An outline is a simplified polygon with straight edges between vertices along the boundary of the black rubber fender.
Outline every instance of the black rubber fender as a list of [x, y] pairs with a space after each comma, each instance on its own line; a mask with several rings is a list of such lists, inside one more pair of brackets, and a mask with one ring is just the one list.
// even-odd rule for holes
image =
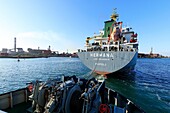
[[38, 98], [38, 102], [37, 102], [39, 106], [44, 107], [46, 102], [45, 97], [45, 95], [46, 89], [42, 89], [39, 91]]
[[81, 91], [80, 86], [76, 85], [74, 87], [70, 89], [69, 93], [68, 93], [65, 105], [65, 113], [81, 113], [83, 104], [83, 100], [81, 99], [79, 99], [81, 95]]

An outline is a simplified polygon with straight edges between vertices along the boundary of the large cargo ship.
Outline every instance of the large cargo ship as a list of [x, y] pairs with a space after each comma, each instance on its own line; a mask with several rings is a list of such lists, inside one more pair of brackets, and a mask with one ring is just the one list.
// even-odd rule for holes
[[105, 21], [105, 25], [103, 30], [101, 30], [99, 34], [95, 34], [91, 37], [87, 37], [86, 41], [85, 48], [84, 50], [79, 49], [77, 54], [83, 63], [89, 68], [99, 74], [104, 74], [102, 75], [109, 74], [115, 72], [129, 72], [129, 71], [134, 69], [136, 62], [138, 54], [138, 45], [137, 36], [138, 34], [133, 31], [131, 27], [122, 27], [123, 22], [119, 22], [118, 19], [119, 15], [118, 15], [115, 10], [111, 16], [111, 20]]

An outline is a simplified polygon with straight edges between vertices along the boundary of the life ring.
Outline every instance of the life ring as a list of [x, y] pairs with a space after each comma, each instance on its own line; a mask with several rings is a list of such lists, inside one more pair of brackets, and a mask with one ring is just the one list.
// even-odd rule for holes
[[31, 92], [33, 92], [33, 84], [31, 84], [28, 86], [28, 90]]
[[101, 104], [99, 108], [99, 112], [102, 113], [110, 113], [110, 109], [109, 108], [106, 104]]

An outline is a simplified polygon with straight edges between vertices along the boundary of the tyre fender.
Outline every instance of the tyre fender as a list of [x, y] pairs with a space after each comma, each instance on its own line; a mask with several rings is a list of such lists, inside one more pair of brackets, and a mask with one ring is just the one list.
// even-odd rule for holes
[[38, 103], [37, 101], [38, 105], [40, 105], [42, 107], [44, 107], [46, 102], [45, 97], [45, 95], [46, 89], [42, 89], [39, 91], [38, 98]]
[[[74, 87], [70, 89], [69, 93], [68, 93], [65, 105], [65, 113], [71, 113], [70, 104], [71, 106], [71, 99], [73, 95], [73, 93], [78, 92], [80, 92], [81, 95], [81, 90], [79, 86], [77, 85], [74, 86]], [[76, 109], [78, 108], [73, 108]], [[79, 98], [78, 96], [77, 98]]]

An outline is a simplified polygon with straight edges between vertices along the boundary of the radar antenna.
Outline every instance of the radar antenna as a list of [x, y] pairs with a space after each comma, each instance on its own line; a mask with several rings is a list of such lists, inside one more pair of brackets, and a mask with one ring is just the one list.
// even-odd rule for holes
[[113, 9], [113, 14], [109, 17], [115, 21], [118, 19], [119, 15], [118, 15], [116, 10], [118, 9], [116, 8]]

